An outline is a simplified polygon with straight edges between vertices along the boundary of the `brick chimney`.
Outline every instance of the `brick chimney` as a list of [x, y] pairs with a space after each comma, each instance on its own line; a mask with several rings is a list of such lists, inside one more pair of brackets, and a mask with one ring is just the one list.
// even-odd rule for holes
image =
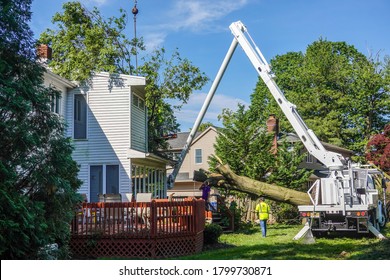
[[45, 61], [53, 59], [52, 58], [52, 50], [49, 46], [45, 44], [40, 44], [42, 45], [38, 46], [38, 55], [40, 59], [41, 60]]
[[274, 114], [271, 114], [266, 122], [267, 127], [267, 131], [268, 133], [272, 133], [274, 135], [272, 148], [271, 149], [274, 154], [277, 152], [277, 136], [279, 132], [279, 121]]

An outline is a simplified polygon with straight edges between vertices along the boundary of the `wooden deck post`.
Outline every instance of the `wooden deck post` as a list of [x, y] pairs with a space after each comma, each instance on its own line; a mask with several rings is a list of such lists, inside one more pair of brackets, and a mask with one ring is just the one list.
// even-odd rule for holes
[[156, 201], [154, 200], [151, 201], [150, 210], [150, 230], [151, 238], [156, 238], [157, 234], [157, 212]]

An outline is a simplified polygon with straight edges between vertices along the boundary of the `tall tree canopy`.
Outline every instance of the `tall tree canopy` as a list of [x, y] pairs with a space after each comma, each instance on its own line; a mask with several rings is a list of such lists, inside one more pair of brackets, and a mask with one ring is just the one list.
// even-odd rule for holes
[[203, 123], [202, 123], [199, 125], [198, 132], [202, 132], [209, 128], [210, 127], [216, 127], [210, 122], [205, 122]]
[[53, 50], [53, 58], [49, 65], [55, 73], [72, 80], [88, 80], [94, 72], [104, 71], [122, 74], [130, 74], [134, 73], [146, 76], [147, 81], [146, 92], [146, 104], [149, 109], [148, 116], [149, 138], [149, 149], [155, 152], [160, 148], [164, 148], [166, 143], [163, 135], [177, 131], [179, 126], [174, 116], [173, 108], [166, 100], [173, 99], [178, 99], [178, 109], [187, 102], [191, 93], [195, 90], [201, 89], [208, 79], [202, 72], [187, 59], [182, 58], [178, 51], [174, 51], [171, 57], [167, 58], [164, 48], [156, 50], [143, 59], [145, 63], [136, 70], [131, 62], [137, 50], [144, 50], [143, 39], [128, 39], [124, 32], [127, 21], [127, 15], [125, 10], [120, 10], [120, 17], [112, 17], [106, 20], [101, 15], [97, 7], [90, 12], [78, 2], [68, 2], [63, 5], [63, 12], [54, 14], [53, 23], [57, 24], [57, 29], [49, 29], [41, 34], [40, 42], [50, 45]]
[[236, 112], [226, 109], [223, 112], [221, 116], [223, 122], [224, 128], [219, 130], [215, 146], [215, 154], [218, 158], [210, 158], [210, 164], [213, 171], [222, 162], [229, 165], [230, 169], [238, 176], [245, 176], [255, 180], [293, 189], [300, 191], [312, 172], [299, 168], [299, 166], [306, 154], [301, 152], [302, 146], [298, 144], [283, 142], [279, 145], [277, 151], [273, 153], [273, 134], [267, 132], [266, 123], [266, 119], [256, 118], [250, 110], [245, 110], [244, 106], [239, 104], [238, 108]]
[[70, 235], [69, 224], [74, 214], [74, 207], [79, 198], [76, 191], [79, 186], [79, 182], [77, 178], [78, 167], [71, 157], [72, 147], [69, 139], [64, 138], [64, 125], [60, 118], [50, 111], [50, 100], [60, 93], [53, 89], [43, 87], [43, 77], [45, 69], [36, 62], [36, 50], [33, 35], [28, 25], [31, 14], [30, 10], [31, 0], [5, 0], [0, 3], [0, 163], [0, 255], [2, 259], [34, 259], [39, 257], [40, 248], [56, 241], [65, 254]]
[[[245, 109], [244, 105], [239, 104], [236, 112], [225, 108], [221, 115], [223, 126], [219, 131], [215, 146], [215, 153], [224, 163], [228, 164], [233, 171], [238, 175], [243, 175], [253, 179], [263, 181], [266, 173], [269, 172], [272, 165], [273, 154], [271, 152], [273, 135], [268, 134], [265, 128], [265, 120], [262, 124], [252, 118], [250, 114]], [[210, 165], [215, 167], [218, 163], [216, 159], [212, 157]]]
[[[315, 134], [323, 141], [348, 148], [363, 156], [365, 146], [372, 133], [380, 131], [389, 120], [390, 112], [390, 81], [390, 71], [388, 59], [381, 61], [377, 58], [368, 58], [359, 52], [354, 47], [343, 42], [332, 42], [321, 39], [308, 46], [305, 53], [293, 52], [278, 56], [271, 60], [272, 68], [276, 76], [277, 84], [284, 92], [288, 100], [297, 105], [300, 114], [310, 128], [314, 130]], [[282, 120], [283, 129], [291, 130], [289, 124], [271, 96], [263, 81], [259, 81], [252, 97], [251, 109], [258, 114], [276, 113]]]
[[120, 17], [111, 17], [106, 20], [101, 16], [100, 12], [96, 7], [91, 11], [87, 10], [80, 2], [68, 2], [63, 4], [63, 13], [56, 13], [52, 18], [52, 22], [56, 24], [57, 29], [48, 29], [40, 35], [40, 42], [46, 44], [50, 45], [53, 51], [50, 66], [56, 73], [70, 80], [83, 81], [90, 79], [94, 72], [99, 71], [114, 72], [122, 74], [129, 74], [134, 70], [131, 61], [135, 56], [137, 50], [144, 50], [143, 41], [135, 39], [129, 40], [125, 35], [124, 31], [128, 18], [125, 10], [120, 10]]
[[[167, 146], [166, 140], [161, 136], [178, 131], [179, 127], [173, 112], [173, 108], [180, 109], [182, 105], [188, 102], [190, 96], [194, 90], [201, 89], [208, 79], [203, 73], [201, 73], [199, 68], [193, 65], [188, 59], [182, 58], [177, 50], [172, 55], [169, 59], [165, 57], [165, 49], [163, 48], [153, 52], [149, 57], [144, 58], [144, 64], [137, 69], [137, 73], [146, 77], [147, 84], [145, 89], [146, 91], [146, 104], [148, 108], [149, 148], [153, 151], [157, 151], [160, 149], [165, 149]], [[168, 102], [171, 98], [178, 101], [178, 105], [173, 106]]]

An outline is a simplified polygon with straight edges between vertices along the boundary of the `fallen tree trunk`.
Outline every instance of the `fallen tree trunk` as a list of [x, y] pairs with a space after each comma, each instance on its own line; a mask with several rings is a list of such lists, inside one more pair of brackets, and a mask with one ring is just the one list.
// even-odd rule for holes
[[307, 193], [294, 190], [254, 180], [244, 176], [239, 176], [232, 171], [228, 165], [220, 165], [216, 168], [219, 173], [214, 173], [206, 175], [204, 172], [199, 171], [194, 173], [194, 181], [202, 181], [209, 180], [212, 186], [225, 187], [234, 190], [265, 197], [275, 201], [287, 203], [293, 205], [307, 205], [312, 204]]

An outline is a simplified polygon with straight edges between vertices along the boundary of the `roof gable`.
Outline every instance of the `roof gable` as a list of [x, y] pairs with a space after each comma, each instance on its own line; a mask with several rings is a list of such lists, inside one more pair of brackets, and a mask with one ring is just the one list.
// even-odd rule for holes
[[[178, 132], [176, 138], [172, 138], [168, 140], [169, 148], [171, 150], [179, 150], [183, 149], [187, 141], [190, 132]], [[192, 143], [191, 146], [193, 145], [211, 131], [213, 131], [217, 132], [216, 128], [212, 126], [211, 126], [202, 132], [198, 132], [196, 133]]]
[[211, 126], [210, 126], [199, 135], [195, 138], [192, 144], [193, 145], [197, 142], [199, 141], [208, 134], [212, 131], [216, 132], [217, 134], [217, 131], [215, 127]]

